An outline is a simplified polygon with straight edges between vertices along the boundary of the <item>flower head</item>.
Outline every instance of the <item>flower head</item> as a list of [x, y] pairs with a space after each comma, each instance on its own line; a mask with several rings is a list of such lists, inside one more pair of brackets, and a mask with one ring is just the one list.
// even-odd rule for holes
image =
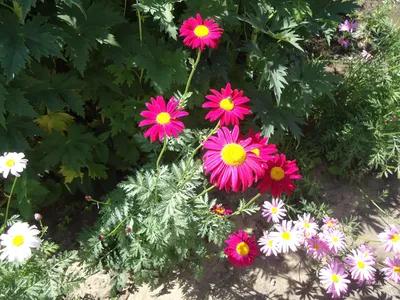
[[324, 231], [328, 231], [331, 230], [336, 227], [339, 223], [339, 220], [335, 218], [329, 217], [328, 218], [327, 216], [323, 218], [323, 221], [324, 225], [320, 228]]
[[27, 223], [17, 222], [9, 228], [6, 234], [0, 235], [1, 245], [5, 247], [1, 252], [0, 259], [3, 260], [7, 258], [10, 262], [16, 261], [21, 262], [27, 259], [32, 255], [31, 248], [39, 249], [41, 242], [40, 238], [36, 236], [40, 233], [36, 226], [31, 226]]
[[373, 57], [373, 55], [366, 50], [365, 49], [361, 52], [361, 56], [367, 61], [370, 61]]
[[219, 204], [220, 205], [215, 205], [210, 209], [211, 213], [221, 216], [226, 216], [231, 214], [232, 212], [232, 210], [226, 209], [223, 205]]
[[267, 256], [269, 256], [273, 254], [276, 256], [278, 255], [278, 247], [277, 241], [276, 241], [273, 239], [268, 231], [264, 231], [264, 233], [262, 237], [258, 240], [258, 244], [261, 246], [260, 251], [266, 255]]
[[334, 230], [324, 232], [323, 237], [323, 238], [326, 242], [327, 243], [330, 250], [335, 254], [336, 254], [341, 250], [345, 248], [346, 244], [345, 237], [344, 233], [339, 230], [335, 229], [332, 229]]
[[292, 191], [296, 188], [292, 180], [300, 179], [303, 177], [299, 174], [296, 174], [299, 169], [296, 164], [296, 160], [291, 161], [286, 159], [285, 155], [281, 154], [277, 154], [271, 159], [267, 161], [265, 165], [266, 169], [265, 175], [258, 185], [259, 190], [262, 194], [269, 190], [273, 198], [279, 198], [284, 190], [290, 196]]
[[272, 199], [272, 203], [268, 201], [265, 201], [263, 205], [262, 216], [267, 217], [267, 221], [270, 222], [271, 220], [275, 223], [277, 223], [281, 221], [286, 215], [287, 210], [285, 209], [284, 208], [284, 204], [282, 200], [280, 199]]
[[400, 254], [400, 231], [397, 227], [397, 226], [392, 224], [381, 233], [378, 234], [378, 238], [385, 243], [383, 246], [385, 251], [387, 252], [391, 252], [392, 251], [397, 254]]
[[313, 217], [312, 218], [310, 214], [303, 214], [303, 216], [298, 215], [298, 219], [295, 223], [298, 230], [302, 233], [303, 233], [304, 237], [309, 238], [314, 236], [317, 234], [318, 226]]
[[257, 155], [252, 152], [255, 146], [251, 144], [251, 139], [243, 140], [239, 140], [239, 129], [236, 125], [231, 132], [227, 127], [223, 127], [217, 130], [217, 136], [210, 136], [204, 144], [204, 148], [208, 150], [203, 157], [205, 170], [206, 174], [211, 173], [210, 179], [211, 183], [215, 184], [220, 190], [225, 188], [226, 192], [232, 190], [237, 192], [241, 188], [243, 192], [249, 187], [260, 177], [264, 174], [264, 170], [262, 166], [262, 161]]
[[24, 153], [19, 153], [13, 152], [7, 153], [7, 152], [2, 156], [0, 156], [0, 173], [2, 173], [4, 178], [7, 178], [10, 172], [13, 176], [19, 177], [20, 175], [19, 173], [23, 171], [26, 167], [28, 160], [23, 158], [25, 157]]
[[250, 266], [254, 262], [255, 258], [259, 255], [256, 244], [255, 237], [251, 237], [242, 231], [237, 232], [239, 233], [234, 233], [230, 235], [228, 240], [224, 242], [229, 245], [224, 249], [224, 253], [228, 256], [229, 261], [235, 266]]
[[329, 247], [328, 246], [326, 242], [317, 235], [314, 236], [306, 239], [305, 240], [305, 245], [307, 254], [311, 256], [315, 259], [320, 260], [328, 254], [330, 253]]
[[253, 130], [251, 128], [248, 133], [248, 137], [252, 139], [252, 144], [257, 144], [257, 148], [253, 149], [252, 151], [260, 157], [263, 161], [267, 161], [274, 158], [274, 154], [278, 151], [275, 144], [268, 144], [268, 140], [269, 140], [267, 137], [263, 138], [261, 137], [261, 133], [259, 133], [255, 134]]
[[281, 224], [275, 224], [275, 229], [276, 227], [277, 232], [272, 232], [271, 235], [272, 238], [277, 241], [278, 245], [277, 246], [279, 250], [279, 252], [288, 253], [289, 249], [293, 251], [296, 251], [298, 246], [300, 245], [299, 242], [299, 234], [294, 225], [292, 221], [283, 220]]
[[400, 284], [400, 258], [396, 256], [394, 258], [390, 258], [388, 256], [383, 262], [383, 263], [386, 267], [382, 269], [382, 270], [388, 278], [392, 280], [398, 284]]
[[348, 48], [350, 45], [350, 41], [347, 39], [343, 39], [339, 38], [338, 41], [341, 46], [345, 48]]
[[248, 98], [243, 96], [243, 92], [236, 89], [232, 90], [230, 83], [228, 83], [225, 88], [221, 88], [221, 92], [211, 89], [211, 93], [214, 95], [207, 95], [206, 97], [209, 101], [204, 103], [202, 106], [204, 108], [211, 108], [211, 111], [204, 117], [212, 122], [216, 120], [220, 119], [221, 126], [228, 125], [239, 125], [239, 119], [242, 120], [244, 119], [244, 115], [251, 114], [251, 109], [245, 104], [251, 100]]
[[171, 136], [178, 137], [178, 132], [182, 132], [185, 127], [183, 123], [177, 119], [184, 116], [189, 115], [181, 108], [177, 108], [179, 103], [173, 96], [166, 105], [163, 96], [157, 96], [155, 99], [151, 97], [151, 103], [146, 103], [146, 107], [150, 110], [144, 110], [139, 114], [147, 119], [140, 122], [139, 127], [153, 125], [145, 132], [144, 136], [147, 138], [149, 135], [153, 143], [158, 137], [159, 141], [163, 141], [165, 135], [171, 137]]
[[348, 287], [350, 280], [347, 279], [348, 275], [343, 264], [337, 260], [331, 260], [320, 270], [319, 275], [322, 284], [327, 291], [327, 293], [332, 294], [332, 298], [337, 298], [346, 293], [347, 293]]
[[372, 266], [375, 264], [375, 260], [370, 256], [365, 256], [360, 250], [356, 250], [352, 249], [350, 254], [347, 255], [345, 261], [350, 266], [349, 270], [353, 279], [362, 282], [366, 281], [373, 280], [375, 276], [375, 268]]
[[180, 37], [184, 37], [184, 44], [192, 49], [199, 48], [202, 52], [206, 46], [216, 49], [218, 45], [223, 32], [223, 29], [219, 27], [219, 24], [214, 21], [214, 19], [203, 19], [198, 13], [195, 18], [192, 17], [184, 21], [182, 26], [180, 28]]
[[357, 22], [352, 20], [353, 21], [345, 20], [343, 23], [339, 24], [339, 31], [353, 32], [357, 30], [358, 28], [358, 24]]

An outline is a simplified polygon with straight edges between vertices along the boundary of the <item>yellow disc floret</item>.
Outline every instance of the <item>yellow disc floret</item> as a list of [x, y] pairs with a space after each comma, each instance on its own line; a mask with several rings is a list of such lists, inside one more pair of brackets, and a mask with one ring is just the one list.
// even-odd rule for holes
[[396, 234], [395, 233], [391, 239], [392, 242], [398, 242], [400, 239], [400, 235]]
[[283, 232], [282, 234], [282, 238], [285, 240], [290, 240], [291, 238], [291, 236], [289, 232]]
[[157, 123], [161, 124], [159, 125], [164, 125], [169, 123], [171, 119], [171, 117], [169, 113], [166, 112], [162, 112], [158, 114], [156, 118]]
[[277, 209], [276, 207], [272, 207], [271, 209], [271, 213], [274, 214], [276, 214], [278, 210]]
[[200, 37], [200, 38], [208, 36], [210, 32], [207, 26], [202, 25], [198, 25], [194, 30], [194, 34], [198, 37]]
[[331, 279], [332, 277], [332, 281], [335, 283], [338, 283], [339, 279], [339, 276], [336, 274], [332, 274]]
[[246, 154], [245, 149], [240, 145], [235, 143], [231, 143], [224, 146], [221, 152], [221, 155], [223, 160], [227, 165], [236, 166], [243, 164], [246, 158]]
[[245, 242], [241, 242], [236, 246], [236, 250], [239, 255], [243, 256], [247, 256], [249, 252], [249, 247]]
[[284, 177], [285, 173], [283, 169], [279, 167], [273, 167], [271, 170], [270, 174], [272, 179], [277, 180], [275, 181], [279, 181], [282, 180]]
[[394, 272], [399, 273], [400, 273], [400, 266], [395, 266], [393, 269]]
[[14, 246], [18, 247], [22, 245], [24, 242], [24, 237], [22, 235], [18, 235], [14, 237], [12, 242]]
[[358, 261], [357, 264], [358, 268], [363, 269], [364, 269], [365, 265], [364, 262], [360, 261]]
[[220, 104], [220, 108], [221, 108], [227, 111], [232, 111], [235, 106], [232, 100], [228, 98], [225, 98], [221, 100]]
[[15, 164], [15, 160], [11, 159], [9, 159], [5, 162], [6, 166], [10, 167], [13, 167]]

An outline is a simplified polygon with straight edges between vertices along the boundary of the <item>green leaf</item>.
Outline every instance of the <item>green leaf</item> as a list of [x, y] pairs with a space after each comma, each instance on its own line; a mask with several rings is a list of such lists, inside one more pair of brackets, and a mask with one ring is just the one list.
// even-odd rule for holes
[[107, 172], [106, 174], [107, 167], [101, 164], [93, 163], [89, 163], [87, 166], [87, 167], [89, 171], [89, 177], [93, 179], [102, 178], [104, 179], [107, 178]]
[[284, 66], [271, 61], [267, 61], [265, 64], [264, 72], [260, 81], [260, 83], [264, 81], [265, 80], [269, 81], [269, 86], [270, 90], [272, 88], [276, 97], [277, 101], [278, 105], [279, 104], [282, 92], [282, 88], [283, 90], [285, 86], [285, 84], [288, 84], [285, 78], [286, 75], [287, 77], [287, 67]]
[[26, 16], [31, 9], [31, 8], [36, 6], [36, 0], [18, 0], [16, 1], [20, 4], [22, 11], [22, 19], [25, 19]]
[[38, 115], [26, 98], [25, 99], [24, 94], [21, 90], [17, 89], [10, 88], [9, 90], [8, 88], [8, 94], [6, 97], [6, 101], [5, 106], [9, 113], [13, 115], [25, 116], [32, 117], [37, 117]]
[[63, 182], [67, 184], [72, 183], [72, 181], [76, 178], [80, 178], [82, 181], [84, 174], [79, 170], [72, 170], [67, 168], [66, 166], [62, 165], [60, 168], [60, 174], [61, 174], [65, 177]]
[[46, 131], [51, 133], [53, 129], [59, 132], [62, 132], [67, 130], [69, 126], [70, 125], [74, 122], [74, 118], [70, 115], [66, 113], [60, 112], [53, 112], [49, 111], [47, 115], [43, 115], [33, 121], [36, 123], [43, 129]]
[[5, 119], [4, 115], [6, 112], [5, 107], [6, 97], [8, 94], [7, 90], [6, 90], [2, 84], [0, 84], [0, 125], [3, 125], [1, 126], [6, 127], [5, 123]]

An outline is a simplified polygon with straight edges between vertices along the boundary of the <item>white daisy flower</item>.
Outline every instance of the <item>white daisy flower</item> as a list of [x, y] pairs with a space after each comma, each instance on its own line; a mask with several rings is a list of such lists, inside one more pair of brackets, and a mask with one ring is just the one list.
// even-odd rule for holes
[[40, 238], [36, 236], [40, 233], [36, 226], [31, 226], [27, 223], [18, 222], [9, 228], [6, 234], [2, 234], [0, 237], [0, 244], [5, 247], [1, 251], [0, 259], [3, 260], [7, 258], [10, 262], [16, 261], [21, 262], [29, 258], [32, 253], [30, 248], [34, 248], [39, 249], [41, 242]]
[[294, 225], [292, 221], [283, 220], [281, 224], [275, 224], [275, 229], [276, 227], [277, 232], [273, 232], [270, 234], [271, 238], [278, 242], [277, 248], [279, 252], [288, 253], [289, 249], [295, 252], [300, 244], [300, 238], [299, 233], [297, 229]]
[[264, 233], [262, 237], [258, 240], [258, 244], [263, 247], [259, 250], [267, 256], [273, 255], [277, 256], [278, 254], [277, 241], [271, 238], [270, 234], [268, 231], [264, 231]]
[[303, 216], [298, 215], [298, 219], [299, 220], [295, 221], [296, 227], [299, 231], [303, 233], [305, 238], [310, 238], [316, 235], [317, 234], [318, 226], [313, 217], [312, 218], [310, 214], [303, 214]]
[[23, 158], [25, 157], [24, 153], [17, 153], [15, 152], [9, 153], [5, 152], [3, 156], [0, 156], [0, 173], [2, 173], [4, 178], [8, 178], [7, 177], [10, 173], [15, 176], [18, 177], [21, 175], [19, 173], [23, 171], [26, 167], [28, 160]]

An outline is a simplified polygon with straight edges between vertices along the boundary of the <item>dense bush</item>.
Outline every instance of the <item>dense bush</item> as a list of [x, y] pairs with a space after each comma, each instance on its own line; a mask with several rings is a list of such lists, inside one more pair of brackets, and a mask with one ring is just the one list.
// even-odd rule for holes
[[[134, 137], [138, 132], [139, 113], [148, 99], [156, 94], [181, 95], [195, 54], [184, 47], [178, 35], [178, 26], [185, 19], [199, 12], [204, 17], [214, 17], [226, 31], [217, 50], [204, 52], [194, 76], [187, 104], [194, 111], [203, 101], [210, 88], [217, 88], [229, 81], [245, 90], [250, 97], [255, 119], [266, 135], [289, 130], [297, 139], [302, 135], [299, 125], [311, 111], [312, 102], [320, 95], [328, 95], [333, 102], [331, 85], [337, 78], [325, 72], [323, 64], [310, 60], [307, 41], [317, 36], [330, 41], [341, 18], [340, 14], [350, 12], [356, 5], [351, 1], [306, 0], [290, 1], [200, 1], [196, 0], [178, 1], [170, 0], [122, 1], [33, 1], [18, 0], [0, 2], [0, 141], [0, 151], [24, 151], [31, 163], [16, 187], [16, 201], [11, 202], [26, 219], [32, 215], [32, 208], [49, 204], [59, 199], [64, 191], [75, 192], [82, 191], [86, 194], [99, 194], [112, 188], [124, 174], [144, 163], [141, 141]], [[202, 114], [193, 114], [188, 122], [193, 129], [204, 127]], [[7, 183], [5, 189], [9, 191], [12, 183]]]

